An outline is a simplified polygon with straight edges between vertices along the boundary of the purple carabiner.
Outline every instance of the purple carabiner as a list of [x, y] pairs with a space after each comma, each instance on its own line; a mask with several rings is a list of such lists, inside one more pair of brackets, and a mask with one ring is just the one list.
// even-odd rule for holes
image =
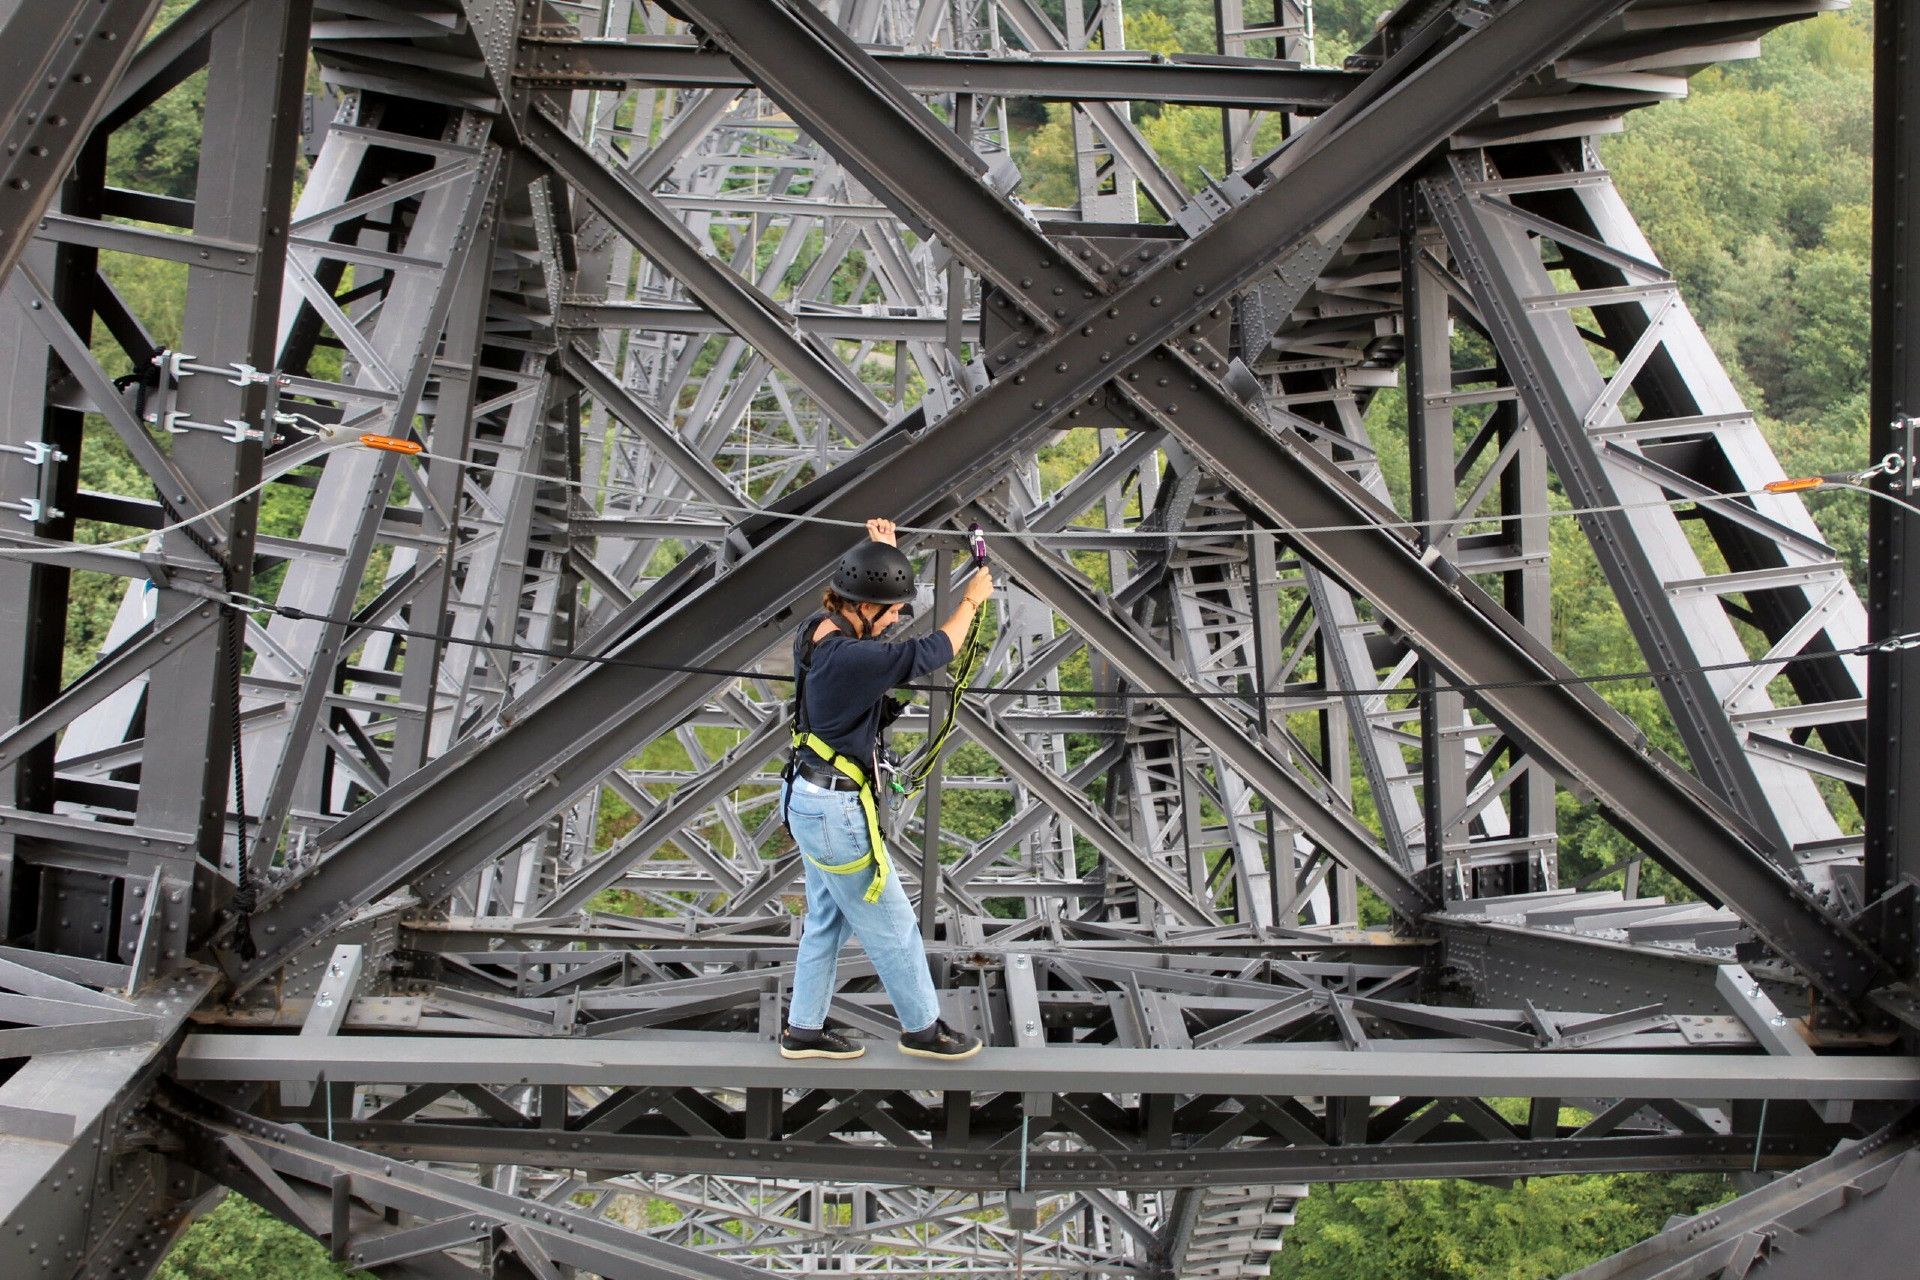
[[978, 568], [985, 567], [987, 563], [987, 554], [985, 537], [981, 525], [973, 522], [969, 527], [969, 532], [974, 566]]

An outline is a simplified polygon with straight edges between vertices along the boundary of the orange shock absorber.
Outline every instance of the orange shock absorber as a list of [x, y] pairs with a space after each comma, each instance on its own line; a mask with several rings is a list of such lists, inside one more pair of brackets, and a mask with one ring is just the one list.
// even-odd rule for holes
[[1823, 477], [1801, 477], [1768, 482], [1763, 486], [1767, 492], [1778, 494], [1817, 489], [1825, 483]]
[[359, 436], [359, 443], [370, 448], [392, 452], [416, 455], [423, 451], [423, 446], [415, 441], [383, 435], [369, 433]]

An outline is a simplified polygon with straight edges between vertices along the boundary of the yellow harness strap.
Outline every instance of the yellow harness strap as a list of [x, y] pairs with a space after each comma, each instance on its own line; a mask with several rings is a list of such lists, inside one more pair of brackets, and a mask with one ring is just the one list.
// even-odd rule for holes
[[875, 868], [872, 880], [864, 894], [864, 901], [877, 904], [891, 873], [890, 861], [880, 829], [876, 800], [872, 784], [858, 764], [835, 750], [816, 735], [794, 733], [793, 745], [796, 750], [804, 747], [844, 775], [856, 782], [869, 836], [869, 851], [858, 859], [840, 864], [825, 864], [808, 857], [807, 861], [824, 872], [832, 874], [854, 874], [871, 866]]

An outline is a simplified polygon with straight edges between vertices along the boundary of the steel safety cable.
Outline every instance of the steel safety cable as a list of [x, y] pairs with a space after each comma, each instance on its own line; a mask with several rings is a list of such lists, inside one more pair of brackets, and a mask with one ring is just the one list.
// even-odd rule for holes
[[[1743, 670], [1920, 648], [1919, 631], [1898, 634], [1881, 640], [1843, 648], [1709, 664], [1678, 666], [1659, 672], [1648, 670], [1500, 681], [1434, 683], [1408, 688], [1351, 689], [1318, 687], [1307, 689], [1254, 691], [1125, 689], [1112, 691], [1009, 688], [1001, 685], [940, 685], [907, 683], [896, 687], [931, 693], [974, 693], [1028, 697], [1166, 701], [1210, 701], [1255, 702], [1265, 700], [1323, 701], [1334, 698], [1490, 691], [1503, 689], [1565, 687], [1646, 680], [1659, 681], [1684, 675]], [[522, 656], [634, 669], [791, 684], [792, 675], [706, 665], [654, 662], [611, 654], [586, 654], [537, 646], [464, 637], [446, 631], [381, 624], [334, 617], [237, 593], [217, 604], [243, 612], [266, 612], [296, 620], [321, 622], [363, 633], [376, 633]]]
[[[1477, 525], [1664, 509], [1808, 491], [1829, 486], [1854, 490], [1920, 515], [1920, 505], [1858, 482], [1885, 473], [1886, 459], [1867, 470], [1772, 481], [1756, 489], [1731, 490], [1639, 502], [1557, 508], [1539, 512], [1486, 513], [1416, 520], [1403, 518], [1333, 525], [1171, 530], [1053, 530], [1007, 529], [985, 532], [984, 538], [1069, 547], [1079, 544], [1094, 548], [1136, 540], [1148, 543], [1207, 541], [1259, 536], [1290, 537], [1376, 531], [1415, 531], [1431, 528], [1467, 529]], [[723, 513], [784, 523], [811, 524], [864, 531], [866, 522], [686, 496], [591, 483], [427, 450], [411, 439], [365, 435], [351, 439], [323, 439], [321, 450], [301, 466], [342, 448], [370, 447], [479, 470], [537, 480], [555, 486], [613, 496], [675, 503], [680, 518], [690, 511]], [[180, 530], [245, 500], [279, 479], [276, 475], [180, 521], [121, 539], [95, 543], [61, 542], [0, 547], [0, 555], [55, 556], [75, 551], [122, 548], [145, 542], [150, 536]], [[919, 536], [952, 536], [951, 527], [895, 525], [898, 533]]]

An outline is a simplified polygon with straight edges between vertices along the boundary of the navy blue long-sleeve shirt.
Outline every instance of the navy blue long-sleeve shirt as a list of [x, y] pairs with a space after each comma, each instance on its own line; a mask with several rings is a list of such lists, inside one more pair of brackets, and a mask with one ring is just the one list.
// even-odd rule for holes
[[[882, 700], [888, 691], [952, 662], [954, 654], [950, 639], [941, 631], [908, 641], [861, 640], [834, 630], [816, 643], [805, 680], [805, 721], [808, 729], [836, 750], [868, 769], [875, 756]], [[819, 611], [808, 618], [796, 636], [793, 649], [796, 675], [800, 669], [802, 647], [829, 615]]]

